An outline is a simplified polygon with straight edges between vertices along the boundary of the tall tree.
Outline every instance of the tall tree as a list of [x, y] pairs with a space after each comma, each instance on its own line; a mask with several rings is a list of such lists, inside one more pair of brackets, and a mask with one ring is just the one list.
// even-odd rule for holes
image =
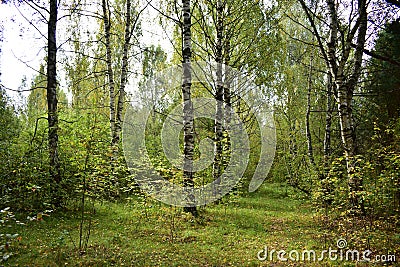
[[[260, 74], [269, 62], [270, 57], [266, 57], [262, 55], [273, 53], [274, 47], [269, 41], [274, 37], [266, 34], [272, 28], [267, 25], [268, 18], [272, 21], [273, 10], [266, 8], [261, 2], [229, 0], [204, 0], [197, 5], [194, 14], [197, 23], [193, 28], [193, 36], [196, 49], [195, 56], [203, 60], [216, 62], [215, 71], [215, 80], [211, 87], [210, 92], [216, 101], [214, 127], [214, 151], [213, 178], [216, 179], [221, 176], [228, 161], [230, 148], [229, 135], [224, 133], [228, 133], [231, 117], [231, 106], [239, 107], [239, 95], [248, 94], [242, 89], [232, 90], [232, 81], [236, 77], [232, 77], [231, 67], [237, 68], [250, 76]], [[258, 83], [266, 82], [267, 78], [263, 76]], [[248, 113], [249, 117], [243, 120], [247, 120], [252, 116]], [[244, 118], [246, 112], [242, 112]], [[243, 19], [246, 15], [247, 19]]]
[[326, 112], [324, 141], [323, 142], [323, 148], [324, 160], [325, 168], [328, 161], [331, 154], [331, 135], [332, 121], [333, 107], [334, 109], [332, 102], [333, 94], [333, 90], [332, 77], [330, 73], [328, 73], [327, 78], [327, 84], [326, 89], [327, 87], [326, 98]]
[[361, 73], [363, 58], [363, 52], [365, 47], [367, 28], [367, 10], [368, 4], [366, 0], [351, 1], [352, 10], [349, 15], [348, 23], [340, 20], [339, 11], [340, 6], [333, 0], [326, 0], [328, 23], [328, 40], [325, 46], [323, 42], [323, 35], [316, 25], [316, 19], [313, 13], [304, 0], [299, 1], [310, 23], [317, 42], [333, 81], [336, 97], [339, 115], [341, 138], [345, 156], [349, 190], [349, 201], [352, 211], [363, 211], [363, 205], [361, 196], [362, 186], [362, 177], [355, 174], [356, 163], [355, 156], [357, 151], [352, 105], [354, 91], [357, 85]]
[[114, 141], [115, 125], [115, 90], [114, 73], [112, 64], [111, 41], [111, 13], [108, 0], [102, 0], [103, 19], [104, 25], [104, 32], [106, 51], [106, 59], [107, 71], [109, 91], [109, 97], [110, 119], [110, 128], [111, 132], [112, 146], [114, 145], [115, 139]]
[[[57, 0], [50, 0], [49, 18], [48, 23], [47, 66], [47, 93], [48, 115], [48, 125], [49, 129], [48, 136], [50, 167], [50, 173], [57, 187], [56, 186], [55, 194], [59, 193], [58, 186], [61, 181], [60, 165], [58, 153], [58, 111], [57, 106], [58, 102], [57, 97], [57, 70], [56, 66], [57, 62], [57, 52], [56, 33], [58, 9], [58, 5]], [[61, 205], [60, 195], [56, 195], [55, 201], [54, 205]]]
[[119, 88], [118, 100], [117, 105], [115, 123], [115, 130], [113, 138], [113, 144], [114, 146], [119, 143], [121, 135], [121, 131], [122, 127], [124, 106], [126, 96], [125, 89], [128, 79], [128, 52], [131, 46], [131, 39], [139, 17], [139, 15], [137, 15], [136, 21], [133, 22], [131, 16], [131, 0], [126, 0], [126, 16], [124, 38], [122, 60], [120, 79]]
[[[191, 0], [182, 0], [182, 14], [183, 18], [182, 31], [182, 49], [183, 77], [182, 86], [183, 108], [184, 145], [183, 182], [186, 187], [194, 187], [193, 170], [194, 148], [194, 114], [191, 93], [192, 78], [191, 61], [192, 52], [191, 37], [191, 28], [192, 24], [191, 19]], [[185, 207], [185, 211], [197, 216], [197, 210], [196, 206]], [[196, 200], [190, 199], [191, 205]]]
[[223, 146], [222, 147], [223, 129], [223, 120], [224, 116], [223, 107], [224, 96], [223, 75], [223, 49], [224, 13], [225, 1], [217, 0], [216, 13], [217, 18], [216, 21], [216, 46], [215, 57], [217, 65], [216, 74], [216, 93], [215, 91], [216, 109], [215, 120], [214, 124], [215, 140], [213, 174], [214, 179], [218, 179], [221, 175]]
[[310, 63], [308, 76], [307, 87], [307, 105], [305, 123], [306, 128], [307, 146], [307, 152], [310, 162], [314, 165], [315, 165], [314, 154], [313, 149], [311, 132], [310, 128], [310, 124], [311, 104], [311, 95], [313, 84], [313, 62], [314, 58], [313, 51], [311, 51], [310, 59]]
[[[145, 8], [144, 8], [139, 11], [133, 10], [131, 0], [127, 0], [124, 2], [125, 6], [125, 14], [123, 30], [121, 58], [117, 59], [119, 55], [113, 51], [112, 37], [113, 33], [112, 30], [113, 22], [111, 9], [109, 0], [102, 0], [102, 17], [104, 25], [104, 33], [106, 52], [106, 62], [107, 68], [106, 72], [108, 77], [110, 114], [110, 126], [111, 134], [112, 160], [115, 160], [118, 153], [118, 147], [120, 140], [123, 121], [123, 115], [126, 98], [126, 93], [125, 88], [128, 81], [129, 67], [130, 51], [132, 47], [132, 38], [135, 32], [138, 28], [139, 19], [141, 14]], [[117, 84], [114, 76], [119, 73], [119, 81]], [[120, 65], [116, 64], [113, 60], [120, 62]], [[118, 26], [116, 22], [114, 26]]]

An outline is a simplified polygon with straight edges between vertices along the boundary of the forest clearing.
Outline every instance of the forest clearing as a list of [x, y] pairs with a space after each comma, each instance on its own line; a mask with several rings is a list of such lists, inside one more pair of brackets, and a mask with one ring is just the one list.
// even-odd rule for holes
[[400, 266], [400, 0], [263, 0], [93, 0], [2, 0], [0, 8], [0, 266]]

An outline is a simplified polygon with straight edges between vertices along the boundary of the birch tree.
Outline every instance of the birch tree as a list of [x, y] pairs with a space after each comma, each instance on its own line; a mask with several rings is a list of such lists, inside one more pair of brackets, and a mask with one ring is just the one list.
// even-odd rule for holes
[[[194, 187], [193, 172], [194, 146], [194, 116], [193, 105], [191, 95], [192, 76], [191, 69], [191, 58], [192, 54], [191, 35], [191, 0], [182, 0], [182, 14], [183, 18], [182, 31], [182, 52], [183, 74], [182, 87], [183, 109], [184, 144], [183, 183], [185, 187]], [[195, 206], [188, 207], [185, 207], [185, 211], [197, 216], [197, 210]], [[191, 199], [190, 202], [193, 203], [195, 199]]]
[[214, 154], [213, 175], [214, 179], [218, 179], [221, 175], [223, 146], [222, 147], [223, 129], [223, 118], [224, 114], [223, 109], [224, 94], [223, 77], [223, 71], [222, 67], [223, 61], [223, 46], [224, 16], [225, 0], [223, 4], [222, 0], [217, 0], [216, 13], [217, 18], [216, 31], [216, 61], [217, 65], [216, 76], [216, 90], [215, 94], [216, 106], [216, 114], [214, 123], [215, 131], [215, 150]]
[[[145, 7], [139, 11], [132, 9], [132, 4], [131, 0], [126, 0], [124, 11], [125, 15], [124, 19], [122, 43], [122, 53], [118, 54], [112, 49], [114, 45], [118, 47], [118, 44], [113, 44], [112, 39], [113, 32], [112, 29], [118, 25], [112, 18], [112, 9], [109, 0], [102, 0], [102, 16], [104, 27], [104, 42], [106, 50], [106, 71], [108, 79], [109, 95], [110, 123], [111, 139], [112, 157], [112, 161], [114, 161], [118, 154], [118, 146], [120, 141], [123, 118], [124, 106], [126, 98], [126, 91], [125, 89], [128, 81], [129, 69], [129, 60], [131, 55], [132, 39], [135, 32], [137, 32], [139, 22], [140, 14], [144, 11]], [[116, 82], [116, 74], [119, 74], [119, 82]], [[120, 65], [115, 63], [115, 61], [120, 62]]]
[[[221, 176], [225, 164], [228, 160], [230, 147], [228, 134], [231, 115], [230, 113], [232, 105], [239, 106], [237, 92], [233, 92], [231, 87], [232, 79], [229, 67], [234, 67], [251, 76], [266, 65], [269, 61], [259, 56], [265, 53], [270, 53], [274, 50], [273, 46], [265, 45], [272, 39], [265, 34], [268, 29], [266, 17], [274, 12], [264, 7], [261, 3], [252, 1], [219, 0], [215, 1], [204, 0], [199, 3], [195, 14], [197, 23], [194, 27], [194, 36], [196, 47], [195, 55], [203, 60], [216, 62], [215, 75], [215, 80], [210, 92], [216, 101], [214, 127], [214, 149], [213, 178], [216, 179]], [[243, 19], [246, 15], [248, 19]], [[224, 65], [229, 66], [225, 69]]]
[[306, 4], [304, 0], [299, 1], [312, 27], [312, 31], [316, 38], [322, 55], [325, 61], [333, 83], [339, 115], [341, 139], [345, 156], [349, 190], [349, 203], [353, 211], [364, 211], [361, 194], [362, 192], [362, 177], [357, 176], [355, 169], [356, 165], [355, 157], [357, 150], [352, 107], [353, 95], [361, 73], [363, 58], [363, 52], [365, 47], [367, 28], [367, 11], [368, 3], [364, 0], [352, 1], [349, 3], [352, 8], [348, 17], [348, 21], [342, 22], [338, 11], [339, 7], [335, 0], [326, 0], [327, 13], [328, 19], [328, 39], [325, 44], [323, 40], [323, 34], [317, 27], [315, 21], [316, 19], [312, 11]]

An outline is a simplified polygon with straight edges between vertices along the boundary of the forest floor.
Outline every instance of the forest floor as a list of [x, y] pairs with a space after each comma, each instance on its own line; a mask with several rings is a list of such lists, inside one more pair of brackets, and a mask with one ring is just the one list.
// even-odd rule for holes
[[[352, 261], [331, 260], [325, 255], [325, 261], [301, 260], [301, 253], [305, 250], [315, 250], [317, 258], [321, 255], [321, 251], [330, 247], [337, 250], [337, 240], [342, 237], [336, 232], [329, 228], [328, 224], [315, 214], [309, 201], [303, 200], [284, 184], [265, 184], [255, 193], [233, 198], [227, 203], [209, 206], [202, 209], [200, 218], [195, 219], [191, 215], [183, 213], [181, 209], [165, 206], [147, 199], [136, 198], [119, 203], [94, 203], [95, 213], [91, 213], [88, 205], [82, 230], [81, 250], [79, 250], [81, 215], [77, 204], [64, 212], [51, 213], [40, 220], [34, 220], [23, 226], [17, 226], [13, 230], [19, 233], [19, 238], [11, 243], [10, 250], [13, 254], [8, 260], [0, 264], [6, 266], [374, 266], [372, 263], [356, 263]], [[271, 250], [299, 251], [299, 261], [278, 261], [276, 251], [270, 259]], [[265, 257], [264, 248], [268, 248], [268, 259], [259, 260], [257, 256]], [[89, 227], [90, 231], [88, 242], [86, 238]], [[296, 254], [292, 254], [292, 258], [297, 258]]]

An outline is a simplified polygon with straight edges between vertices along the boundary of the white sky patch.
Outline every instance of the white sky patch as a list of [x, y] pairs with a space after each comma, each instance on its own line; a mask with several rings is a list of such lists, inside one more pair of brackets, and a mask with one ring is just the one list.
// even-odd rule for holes
[[[2, 51], [0, 54], [0, 70], [1, 74], [0, 79], [2, 85], [11, 90], [6, 90], [8, 95], [16, 99], [18, 95], [17, 91], [21, 86], [23, 79], [26, 79], [26, 86], [23, 90], [29, 89], [41, 63], [43, 63], [46, 55], [46, 48], [47, 24], [43, 21], [39, 21], [39, 16], [27, 5], [15, 6], [12, 4], [0, 4], [0, 22], [4, 28], [3, 32], [4, 40], [0, 44]], [[173, 50], [170, 40], [172, 37], [172, 31], [167, 35], [160, 25], [157, 11], [149, 6], [141, 15], [141, 21], [142, 29], [141, 46], [160, 45], [167, 54], [170, 60]], [[62, 44], [68, 37], [66, 32], [68, 19], [64, 18], [58, 21], [57, 30], [57, 41], [58, 45]], [[60, 83], [60, 87], [66, 92], [70, 100], [71, 96], [67, 89], [66, 76], [62, 66], [58, 62], [58, 78]], [[134, 92], [141, 77], [133, 75], [127, 88], [130, 93]], [[135, 60], [133, 68], [140, 72], [141, 69], [141, 63]], [[59, 62], [64, 55], [60, 52], [57, 57]], [[27, 21], [36, 18], [33, 22], [34, 26]], [[59, 17], [61, 17], [63, 12], [59, 10]], [[27, 96], [30, 92], [24, 92], [23, 95]], [[157, 2], [153, 1], [154, 5], [158, 6]], [[68, 50], [65, 43], [63, 48]], [[143, 7], [143, 2], [142, 6], [136, 7], [139, 9]], [[92, 28], [97, 30], [97, 26]], [[97, 7], [93, 5], [94, 10]]]
[[[39, 32], [27, 22], [19, 12], [18, 9], [23, 13], [26, 18], [32, 18], [33, 12], [28, 8], [21, 6], [17, 8], [13, 5], [0, 4], [0, 12], [1, 16], [0, 23], [2, 23], [4, 28], [2, 47], [2, 52], [0, 55], [0, 69], [2, 74], [0, 77], [1, 82], [4, 86], [13, 90], [17, 90], [21, 86], [21, 82], [26, 76], [28, 88], [31, 83], [32, 79], [36, 73], [35, 69], [38, 69], [41, 62], [44, 58], [45, 52], [44, 48], [45, 44]], [[46, 33], [46, 28], [44, 23], [35, 23], [37, 28], [43, 33]], [[9, 90], [6, 92], [11, 96], [17, 95], [17, 93]]]

